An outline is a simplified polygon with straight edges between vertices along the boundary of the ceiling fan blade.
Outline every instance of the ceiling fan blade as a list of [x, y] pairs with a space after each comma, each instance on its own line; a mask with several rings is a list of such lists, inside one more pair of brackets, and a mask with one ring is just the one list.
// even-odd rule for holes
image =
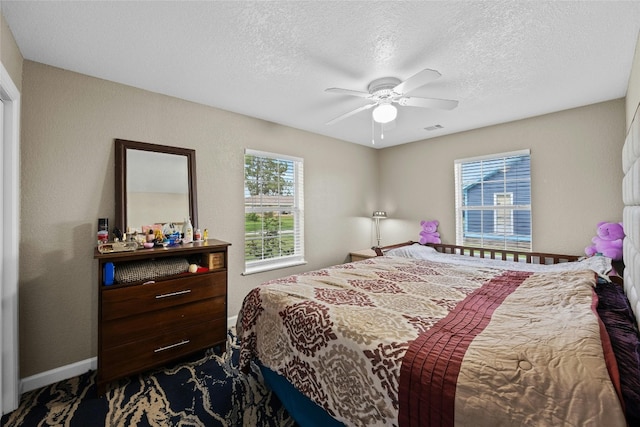
[[429, 69], [424, 69], [393, 88], [393, 92], [400, 94], [405, 94], [410, 92], [422, 86], [435, 80], [441, 76], [441, 75], [438, 71]]
[[366, 98], [370, 97], [370, 95], [368, 92], [364, 92], [346, 89], [338, 88], [328, 88], [324, 90], [327, 92], [342, 94]]
[[331, 125], [339, 121], [351, 116], [360, 112], [371, 108], [375, 106], [376, 104], [374, 103], [372, 104], [368, 104], [351, 111], [344, 114], [335, 118], [332, 120], [326, 123], [326, 125]]
[[428, 108], [432, 108], [448, 110], [455, 109], [458, 105], [458, 100], [452, 100], [432, 98], [408, 97], [404, 97], [398, 100], [398, 104], [402, 106], [406, 106]]

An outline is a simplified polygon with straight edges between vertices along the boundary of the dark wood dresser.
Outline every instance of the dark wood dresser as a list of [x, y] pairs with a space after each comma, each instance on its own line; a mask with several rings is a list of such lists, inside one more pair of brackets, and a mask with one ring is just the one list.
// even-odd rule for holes
[[[111, 381], [155, 367], [197, 351], [225, 343], [227, 330], [227, 251], [229, 243], [212, 239], [202, 242], [197, 242], [166, 248], [139, 249], [132, 252], [101, 253], [96, 250], [94, 256], [99, 264], [98, 371], [97, 380], [98, 394], [102, 395]], [[134, 262], [145, 261], [160, 262], [173, 259], [185, 259], [202, 267], [197, 272], [176, 274], [154, 279], [123, 283], [105, 284], [105, 267], [124, 268]]]

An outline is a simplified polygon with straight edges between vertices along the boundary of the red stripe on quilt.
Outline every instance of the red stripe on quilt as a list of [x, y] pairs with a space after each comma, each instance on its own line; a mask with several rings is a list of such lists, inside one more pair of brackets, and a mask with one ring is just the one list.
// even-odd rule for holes
[[532, 273], [528, 272], [507, 271], [493, 278], [462, 301], [446, 316], [412, 342], [403, 359], [399, 383], [399, 423], [400, 427], [415, 426], [454, 426], [454, 419], [456, 383], [464, 355], [473, 339], [484, 330], [489, 323], [496, 308]]

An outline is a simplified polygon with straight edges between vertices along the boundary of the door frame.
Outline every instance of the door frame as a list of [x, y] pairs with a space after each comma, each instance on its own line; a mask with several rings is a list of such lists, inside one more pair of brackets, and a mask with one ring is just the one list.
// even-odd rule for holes
[[0, 96], [3, 105], [1, 142], [2, 146], [0, 157], [2, 175], [0, 188], [2, 192], [2, 206], [0, 216], [0, 301], [0, 318], [2, 325], [0, 332], [0, 394], [0, 408], [3, 415], [18, 408], [20, 396], [19, 364], [18, 313], [18, 293], [20, 204], [20, 116], [21, 98], [20, 93], [2, 63], [0, 61]]

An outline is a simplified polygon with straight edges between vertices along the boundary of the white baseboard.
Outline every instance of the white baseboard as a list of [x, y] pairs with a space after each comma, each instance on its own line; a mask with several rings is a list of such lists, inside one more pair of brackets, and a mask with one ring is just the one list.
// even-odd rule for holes
[[80, 375], [88, 371], [97, 369], [97, 357], [88, 359], [60, 367], [21, 379], [21, 393], [30, 391], [64, 380]]
[[[97, 369], [97, 357], [92, 358], [77, 362], [40, 373], [20, 380], [20, 394], [50, 385], [56, 382], [65, 380], [86, 373], [87, 371]], [[227, 328], [235, 327], [238, 316], [234, 316], [227, 319]]]

